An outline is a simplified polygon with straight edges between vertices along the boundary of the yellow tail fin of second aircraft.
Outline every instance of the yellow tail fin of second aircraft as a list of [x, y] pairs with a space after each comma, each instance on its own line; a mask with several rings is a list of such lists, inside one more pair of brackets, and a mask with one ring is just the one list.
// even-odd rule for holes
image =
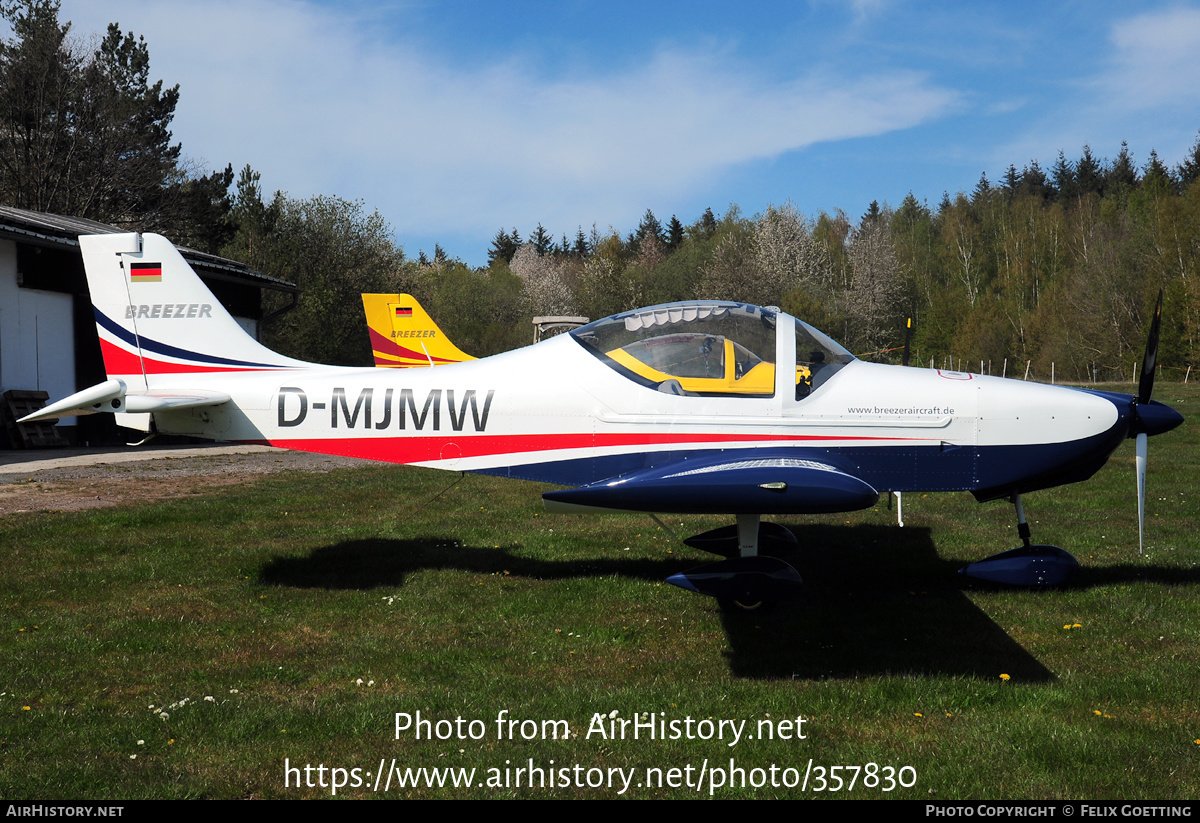
[[440, 365], [477, 359], [460, 351], [445, 335], [415, 298], [407, 294], [363, 294], [362, 298], [376, 367], [407, 367]]

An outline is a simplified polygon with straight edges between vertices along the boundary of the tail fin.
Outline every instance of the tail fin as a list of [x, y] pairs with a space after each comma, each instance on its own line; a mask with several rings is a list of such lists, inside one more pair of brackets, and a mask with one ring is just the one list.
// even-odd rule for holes
[[218, 302], [169, 240], [155, 234], [127, 234], [80, 236], [80, 241], [107, 377], [122, 380], [131, 392], [153, 388], [155, 375], [284, 369], [306, 364], [268, 350], [252, 338]]
[[362, 297], [376, 366], [385, 367], [434, 366], [477, 359], [462, 352], [449, 340], [416, 299], [410, 295], [363, 294]]

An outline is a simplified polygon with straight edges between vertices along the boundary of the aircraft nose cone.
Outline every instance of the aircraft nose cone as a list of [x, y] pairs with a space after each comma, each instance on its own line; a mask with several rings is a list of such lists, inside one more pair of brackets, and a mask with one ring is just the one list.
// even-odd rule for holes
[[1132, 435], [1145, 433], [1151, 436], [1164, 433], [1173, 429], [1180, 425], [1184, 420], [1183, 416], [1171, 407], [1156, 401], [1151, 401], [1147, 403], [1138, 403], [1134, 405], [1135, 420], [1131, 430]]

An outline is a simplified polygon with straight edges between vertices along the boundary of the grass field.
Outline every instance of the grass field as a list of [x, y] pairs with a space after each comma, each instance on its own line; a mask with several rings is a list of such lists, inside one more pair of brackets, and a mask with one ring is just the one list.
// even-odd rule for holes
[[[177, 501], [79, 513], [19, 514], [0, 519], [0, 795], [6, 799], [267, 798], [330, 797], [373, 797], [814, 797], [956, 799], [1195, 799], [1200, 793], [1200, 500], [1196, 482], [1200, 440], [1193, 422], [1151, 442], [1146, 554], [1138, 555], [1132, 441], [1091, 481], [1025, 497], [1035, 542], [1057, 543], [1078, 557], [1084, 569], [1067, 588], [1047, 591], [1007, 590], [966, 582], [955, 569], [1018, 543], [1011, 505], [975, 503], [968, 494], [906, 495], [904, 529], [885, 506], [849, 515], [779, 519], [796, 530], [802, 549], [790, 560], [805, 577], [807, 596], [768, 613], [724, 615], [713, 601], [662, 583], [668, 575], [714, 558], [684, 547], [645, 516], [551, 516], [543, 513], [536, 484], [384, 466], [269, 477], [240, 487]], [[1159, 383], [1157, 397], [1196, 421], [1200, 395], [1193, 387]], [[439, 769], [445, 786], [398, 786], [407, 769]], [[724, 518], [665, 519], [681, 537], [727, 522]], [[636, 718], [677, 739], [653, 739], [617, 722]], [[450, 785], [461, 769], [474, 770], [472, 787]], [[413, 723], [397, 734], [398, 712]]]

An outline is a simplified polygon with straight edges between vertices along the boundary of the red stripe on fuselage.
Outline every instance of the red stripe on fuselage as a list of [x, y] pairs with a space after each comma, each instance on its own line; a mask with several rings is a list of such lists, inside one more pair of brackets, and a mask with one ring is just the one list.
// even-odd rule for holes
[[923, 438], [901, 438], [845, 436], [793, 435], [679, 434], [649, 432], [645, 433], [521, 435], [431, 436], [323, 439], [314, 438], [292, 439], [280, 438], [267, 441], [272, 446], [293, 450], [353, 457], [403, 464], [507, 454], [517, 455], [559, 450], [639, 446], [708, 445], [719, 448], [737, 442], [789, 445], [835, 441], [878, 442], [923, 441]]

